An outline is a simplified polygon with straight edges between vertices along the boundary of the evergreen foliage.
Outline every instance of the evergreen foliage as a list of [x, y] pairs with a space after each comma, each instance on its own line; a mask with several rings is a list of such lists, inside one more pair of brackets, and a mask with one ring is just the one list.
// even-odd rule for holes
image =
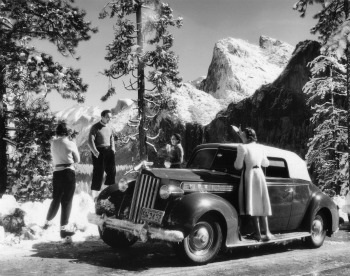
[[350, 54], [349, 49], [350, 35], [349, 0], [300, 0], [295, 3], [294, 9], [298, 10], [303, 18], [309, 4], [318, 3], [322, 5], [322, 10], [315, 14], [314, 18], [318, 20], [315, 26], [311, 29], [311, 33], [318, 33], [323, 45], [321, 51], [322, 55], [314, 60], [311, 64], [312, 70], [312, 77], [309, 82], [305, 85], [304, 90], [307, 94], [309, 98], [309, 102], [313, 107], [314, 113], [310, 121], [315, 125], [314, 136], [310, 139], [308, 153], [306, 157], [309, 165], [313, 170], [318, 184], [324, 191], [331, 195], [345, 194], [349, 191], [350, 133], [350, 115], [349, 111], [350, 91]]
[[[45, 53], [38, 52], [31, 44], [32, 40], [46, 40], [56, 45], [58, 52], [65, 56], [75, 56], [75, 51], [80, 41], [89, 40], [90, 34], [98, 31], [85, 21], [85, 12], [73, 6], [75, 0], [0, 0], [0, 125], [11, 123], [16, 127], [15, 137], [10, 137], [18, 143], [14, 152], [10, 154], [9, 175], [9, 185], [6, 171], [7, 159], [3, 157], [0, 163], [1, 180], [0, 191], [7, 187], [20, 199], [41, 200], [49, 195], [51, 172], [50, 165], [49, 142], [54, 130], [54, 119], [45, 100], [46, 94], [56, 90], [63, 98], [68, 98], [80, 102], [84, 102], [84, 94], [87, 90], [87, 85], [82, 82], [79, 70], [62, 66], [49, 55]], [[1, 138], [9, 134], [1, 129], [0, 134], [0, 156], [6, 156], [6, 142]], [[12, 118], [8, 121], [5, 116], [5, 108], [13, 110]]]
[[[146, 135], [148, 124], [161, 110], [174, 108], [174, 104], [170, 101], [169, 92], [170, 85], [180, 86], [181, 79], [178, 75], [178, 58], [173, 51], [170, 50], [173, 45], [174, 37], [169, 33], [168, 28], [173, 26], [181, 27], [182, 23], [182, 18], [174, 19], [172, 10], [169, 5], [158, 0], [118, 0], [107, 3], [100, 15], [101, 18], [110, 17], [115, 17], [116, 19], [114, 40], [107, 47], [107, 55], [105, 59], [112, 63], [109, 68], [103, 72], [110, 80], [128, 76], [135, 79], [129, 81], [129, 85], [124, 83], [125, 90], [138, 91], [138, 104], [139, 118], [129, 124], [138, 129], [139, 147], [139, 154], [141, 159], [147, 158], [147, 145], [152, 146], [148, 141], [151, 137]], [[110, 81], [111, 84], [109, 89], [101, 100], [105, 101], [117, 92]], [[127, 141], [131, 138], [135, 139], [135, 135], [131, 135], [125, 140]], [[147, 79], [148, 86], [144, 83]]]
[[344, 106], [346, 97], [345, 80], [343, 72], [344, 68], [336, 59], [323, 56], [318, 56], [310, 65], [312, 68], [312, 77], [308, 83], [304, 86], [304, 91], [308, 97], [308, 103], [312, 108], [313, 114], [311, 118], [311, 122], [314, 127], [314, 136], [309, 140], [308, 147], [308, 152], [306, 156], [308, 167], [311, 168], [314, 178], [318, 186], [326, 193], [332, 196], [346, 193], [347, 171], [347, 165], [344, 161], [347, 157], [347, 113]]

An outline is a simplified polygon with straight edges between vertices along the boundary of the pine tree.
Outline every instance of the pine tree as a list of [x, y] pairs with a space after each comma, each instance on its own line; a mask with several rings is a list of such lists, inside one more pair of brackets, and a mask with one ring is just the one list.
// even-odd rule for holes
[[342, 84], [346, 92], [345, 108], [346, 112], [346, 145], [342, 149], [347, 151], [347, 154], [342, 156], [341, 164], [346, 165], [345, 177], [341, 178], [343, 182], [342, 186], [347, 186], [346, 190], [349, 190], [349, 179], [350, 175], [349, 171], [350, 157], [350, 115], [349, 111], [350, 101], [350, 53], [349, 49], [350, 33], [349, 4], [349, 0], [300, 0], [295, 3], [294, 8], [300, 12], [302, 17], [304, 16], [309, 4], [318, 3], [322, 4], [322, 10], [315, 14], [314, 18], [318, 20], [316, 24], [311, 30], [312, 33], [318, 33], [323, 46], [321, 50], [322, 54], [329, 57], [336, 57], [338, 63], [345, 66], [345, 70], [342, 72], [344, 80]]
[[[98, 31], [91, 27], [89, 22], [84, 21], [85, 12], [73, 7], [74, 0], [0, 0], [0, 7], [0, 184], [0, 196], [7, 187], [7, 146], [4, 139], [8, 134], [6, 130], [7, 124], [7, 109], [13, 108], [17, 102], [25, 103], [28, 99], [32, 99], [34, 95], [44, 97], [48, 93], [55, 90], [64, 98], [70, 98], [82, 103], [87, 87], [79, 76], [79, 71], [72, 68], [67, 68], [54, 61], [50, 55], [38, 52], [31, 44], [32, 39], [49, 41], [57, 46], [57, 51], [66, 56], [70, 55], [75, 56], [75, 51], [80, 41], [88, 40], [91, 33]], [[28, 106], [22, 105], [23, 109]]]
[[344, 183], [346, 183], [346, 167], [343, 159], [347, 159], [343, 149], [347, 139], [346, 117], [347, 113], [344, 106], [346, 96], [344, 66], [338, 63], [336, 59], [323, 56], [318, 56], [310, 65], [311, 67], [312, 77], [308, 83], [304, 86], [304, 91], [308, 97], [308, 103], [311, 107], [313, 111], [311, 122], [314, 127], [314, 136], [309, 140], [306, 158], [308, 165], [311, 169], [317, 184], [323, 191], [330, 195], [340, 194], [344, 194], [346, 190]]
[[[129, 84], [124, 84], [125, 89], [138, 92], [138, 99], [137, 103], [139, 116], [137, 120], [131, 121], [131, 125], [137, 128], [138, 132], [134, 135], [128, 136], [135, 138], [138, 134], [139, 144], [139, 157], [143, 159], [147, 158], [147, 145], [154, 146], [148, 141], [151, 137], [146, 134], [149, 119], [153, 118], [163, 109], [170, 108], [172, 104], [169, 97], [168, 88], [170, 84], [178, 86], [182, 80], [178, 76], [178, 58], [170, 49], [173, 45], [174, 38], [172, 34], [167, 30], [169, 26], [175, 26], [180, 27], [182, 23], [182, 18], [173, 19], [173, 12], [169, 5], [158, 0], [116, 0], [108, 3], [105, 7], [100, 15], [101, 18], [109, 17], [116, 17], [115, 32], [114, 41], [107, 46], [107, 53], [106, 60], [112, 63], [110, 67], [104, 71], [104, 74], [111, 79], [118, 79], [125, 76], [129, 76], [134, 79], [129, 81]], [[116, 93], [115, 88], [111, 84], [110, 88], [102, 100], [106, 100]], [[148, 81], [149, 87], [146, 87], [146, 80]]]

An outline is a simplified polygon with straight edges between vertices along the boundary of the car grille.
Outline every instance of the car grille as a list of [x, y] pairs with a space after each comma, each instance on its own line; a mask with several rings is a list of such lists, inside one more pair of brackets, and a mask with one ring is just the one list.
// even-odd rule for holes
[[149, 208], [154, 208], [156, 198], [159, 190], [159, 186], [160, 180], [154, 177], [145, 174], [141, 174], [141, 175], [137, 180], [134, 191], [133, 196], [130, 213], [129, 220], [138, 223], [144, 222], [139, 218], [140, 214], [140, 210], [144, 207]]

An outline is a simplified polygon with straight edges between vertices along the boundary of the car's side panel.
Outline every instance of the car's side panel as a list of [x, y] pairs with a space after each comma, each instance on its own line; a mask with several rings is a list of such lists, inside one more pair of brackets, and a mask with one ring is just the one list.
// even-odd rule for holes
[[290, 219], [288, 225], [288, 230], [290, 231], [299, 228], [308, 206], [311, 199], [312, 192], [310, 188], [310, 186], [311, 182], [303, 180], [294, 179], [294, 183], [295, 183], [293, 199], [291, 214]]
[[227, 231], [226, 245], [231, 245], [239, 241], [238, 218], [237, 210], [226, 200], [219, 196], [208, 193], [192, 193], [184, 196], [176, 203], [171, 211], [168, 221], [169, 224], [175, 226], [177, 225], [183, 227], [186, 236], [201, 216], [210, 212], [219, 215], [218, 220], [223, 219], [226, 225], [225, 233]]
[[277, 178], [271, 178], [267, 177], [267, 183], [269, 194], [272, 211], [272, 216], [268, 217], [270, 230], [273, 231], [283, 231], [287, 230], [290, 215], [292, 207], [294, 184], [291, 179]]
[[334, 232], [338, 230], [339, 224], [339, 217], [338, 212], [336, 206], [332, 200], [327, 196], [315, 188], [311, 190], [313, 191], [310, 202], [304, 217], [300, 228], [303, 230], [310, 231], [313, 219], [317, 212], [321, 210], [326, 210], [330, 215], [330, 220], [331, 218], [330, 224], [329, 235]]

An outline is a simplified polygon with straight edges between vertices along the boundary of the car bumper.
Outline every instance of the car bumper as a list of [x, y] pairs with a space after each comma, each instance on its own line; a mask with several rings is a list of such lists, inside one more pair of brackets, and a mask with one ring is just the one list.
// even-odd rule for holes
[[97, 215], [93, 213], [88, 213], [88, 219], [89, 223], [95, 224], [102, 227], [106, 227], [111, 229], [115, 229], [124, 232], [129, 233], [139, 238], [141, 241], [146, 242], [148, 238], [162, 240], [172, 242], [181, 242], [184, 238], [183, 232], [175, 230], [170, 230], [149, 226], [147, 223], [141, 224], [134, 223], [129, 221], [121, 220], [114, 218], [109, 218], [103, 215]]

